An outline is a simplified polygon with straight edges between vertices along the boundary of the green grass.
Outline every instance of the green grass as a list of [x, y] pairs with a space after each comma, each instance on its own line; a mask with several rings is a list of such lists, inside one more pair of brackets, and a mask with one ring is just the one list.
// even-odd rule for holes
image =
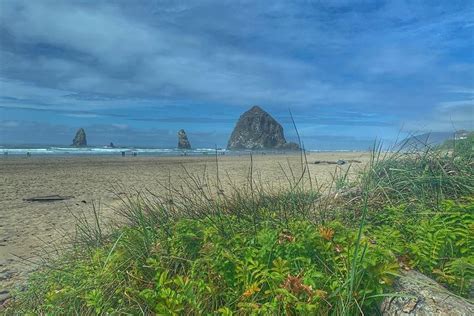
[[372, 186], [369, 199], [372, 205], [395, 205], [401, 203], [421, 202], [428, 205], [435, 206], [442, 200], [448, 198], [456, 199], [473, 193], [474, 187], [474, 167], [473, 152], [474, 137], [464, 140], [458, 141], [458, 151], [448, 151], [441, 149], [427, 147], [426, 149], [419, 151], [414, 150], [406, 151], [402, 149], [393, 153], [382, 153], [380, 148], [374, 150], [371, 163], [362, 177], [363, 181], [370, 182]]
[[247, 185], [223, 189], [219, 181], [187, 174], [184, 187], [173, 187], [171, 181], [164, 185], [161, 196], [141, 195], [125, 200], [121, 215], [128, 223], [111, 231], [102, 228], [98, 217], [91, 223], [82, 218], [78, 222], [77, 239], [72, 249], [40, 271], [31, 276], [26, 290], [18, 293], [7, 314], [145, 314], [178, 315], [212, 314], [217, 315], [290, 315], [299, 314], [340, 315], [375, 314], [382, 298], [392, 292], [391, 287], [400, 267], [417, 269], [445, 285], [458, 295], [467, 296], [474, 273], [474, 209], [472, 152], [466, 144], [463, 150], [430, 149], [426, 151], [385, 155], [374, 149], [372, 162], [356, 181], [335, 178], [334, 189], [357, 188], [356, 194], [337, 195], [317, 191], [304, 163], [300, 171], [286, 171], [290, 189], [271, 192], [255, 179], [251, 167]]
[[449, 150], [453, 151], [458, 155], [472, 155], [473, 151], [474, 136], [474, 132], [469, 132], [466, 139], [458, 140], [448, 140], [439, 146], [439, 149], [444, 150]]

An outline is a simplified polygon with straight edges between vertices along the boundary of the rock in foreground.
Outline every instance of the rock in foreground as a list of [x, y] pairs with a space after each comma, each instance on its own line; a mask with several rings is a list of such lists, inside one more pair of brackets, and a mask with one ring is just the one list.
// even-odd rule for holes
[[474, 305], [463, 299], [456, 296], [434, 281], [426, 276], [416, 271], [412, 270], [407, 272], [403, 272], [401, 277], [397, 281], [395, 289], [398, 297], [388, 297], [382, 302], [381, 309], [382, 315], [386, 316], [411, 315], [425, 316], [430, 315], [449, 315], [453, 316], [470, 315], [474, 315]]
[[182, 129], [178, 131], [178, 148], [181, 149], [191, 149], [191, 145], [184, 130], [185, 129]]
[[227, 148], [230, 149], [249, 149], [253, 150], [266, 149], [297, 150], [300, 148], [296, 143], [287, 143], [283, 131], [283, 127], [272, 117], [258, 106], [253, 106], [251, 109], [241, 115], [230, 137]]
[[83, 128], [80, 128], [77, 132], [73, 140], [72, 146], [79, 147], [86, 147], [87, 145], [86, 133], [85, 132]]

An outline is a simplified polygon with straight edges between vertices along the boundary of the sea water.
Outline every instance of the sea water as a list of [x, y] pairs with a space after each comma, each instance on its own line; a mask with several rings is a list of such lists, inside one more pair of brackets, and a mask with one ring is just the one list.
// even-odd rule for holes
[[29, 155], [30, 156], [43, 156], [47, 155], [54, 156], [87, 155], [106, 155], [119, 156], [123, 153], [127, 156], [139, 155], [174, 156], [178, 156], [189, 155], [193, 156], [200, 155], [213, 155], [217, 154], [222, 155], [226, 153], [226, 149], [204, 148], [200, 148], [185, 150], [174, 148], [150, 148], [128, 147], [77, 147], [45, 146], [41, 147], [33, 146], [0, 146], [0, 155], [7, 156], [13, 155], [16, 156], [20, 155], [23, 156]]
[[[216, 155], [239, 155], [252, 153], [256, 155], [298, 153], [294, 151], [268, 150], [229, 150], [222, 148], [202, 148], [188, 149], [166, 148], [136, 147], [110, 147], [106, 146], [100, 147], [91, 146], [87, 147], [51, 146], [0, 146], [0, 156], [48, 156], [57, 156], [90, 155], [119, 156], [123, 155], [128, 156], [191, 156]], [[346, 150], [306, 150], [306, 154], [321, 152], [359, 152], [356, 150]]]

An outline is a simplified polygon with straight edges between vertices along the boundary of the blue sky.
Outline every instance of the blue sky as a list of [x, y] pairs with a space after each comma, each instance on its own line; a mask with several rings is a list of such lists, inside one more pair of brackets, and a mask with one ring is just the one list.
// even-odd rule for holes
[[41, 1], [1, 0], [0, 8], [0, 143], [29, 143], [70, 144], [77, 128], [85, 127], [90, 145], [109, 144], [175, 147], [179, 128], [185, 128], [194, 147], [224, 146], [240, 114], [256, 103], [269, 112], [284, 126], [287, 139], [295, 140], [288, 109], [291, 109], [306, 147], [313, 149], [361, 149], [369, 147], [376, 138], [390, 143], [400, 134], [473, 129], [474, 107], [474, 1], [464, 1], [144, 1]]

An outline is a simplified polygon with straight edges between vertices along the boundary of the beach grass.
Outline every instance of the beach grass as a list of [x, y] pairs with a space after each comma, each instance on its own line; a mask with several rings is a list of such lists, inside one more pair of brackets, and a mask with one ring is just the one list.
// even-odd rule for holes
[[381, 299], [392, 294], [392, 286], [400, 269], [417, 269], [442, 283], [458, 295], [467, 297], [474, 273], [474, 242], [472, 236], [474, 221], [474, 166], [472, 154], [473, 139], [469, 138], [452, 148], [428, 148], [422, 151], [398, 150], [384, 153], [381, 145], [375, 145], [370, 163], [357, 179], [350, 181], [345, 173], [335, 174], [329, 190], [323, 190], [309, 173], [305, 153], [301, 152], [301, 168], [280, 167], [288, 182], [287, 188], [278, 190], [270, 189], [254, 175], [250, 156], [247, 182], [243, 185], [222, 186], [224, 175], [213, 177], [191, 174], [183, 167], [186, 182], [174, 186], [172, 179], [162, 184], [161, 194], [146, 192], [122, 197], [123, 206], [120, 210], [122, 225], [112, 228], [103, 227], [96, 208], [93, 222], [83, 218], [78, 219], [77, 233], [70, 250], [31, 276], [24, 291], [18, 291], [6, 314], [69, 314], [92, 315], [98, 314], [217, 315], [285, 315], [304, 314], [337, 315], [377, 314]]

